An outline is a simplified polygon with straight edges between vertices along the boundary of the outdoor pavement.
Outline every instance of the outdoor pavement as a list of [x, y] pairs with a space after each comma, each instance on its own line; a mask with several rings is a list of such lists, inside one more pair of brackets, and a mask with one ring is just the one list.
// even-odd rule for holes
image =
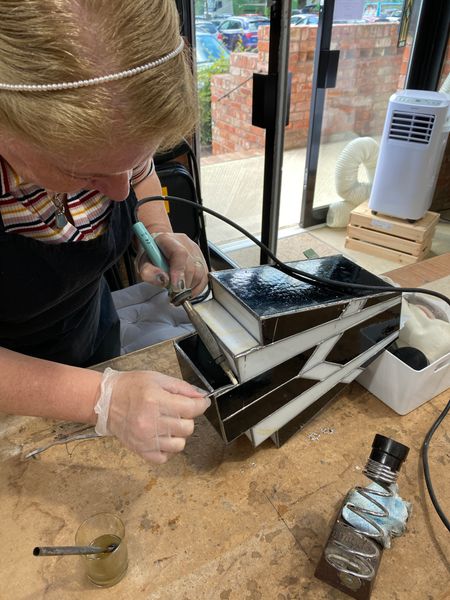
[[[217, 211], [235, 221], [255, 235], [260, 234], [262, 204], [264, 157], [261, 149], [260, 155], [249, 155], [246, 159], [241, 152], [233, 160], [233, 155], [217, 156], [217, 163], [210, 163], [214, 157], [209, 157], [201, 166], [202, 194], [205, 206]], [[280, 214], [280, 228], [298, 226], [303, 189], [304, 174], [306, 158], [306, 147], [284, 151]], [[314, 205], [319, 206], [327, 205], [340, 199], [335, 190], [335, 171], [336, 161], [340, 153], [350, 140], [321, 145], [317, 176], [316, 193]], [[207, 217], [208, 238], [218, 245], [226, 244], [241, 238], [241, 234], [213, 217]]]
[[[294, 260], [304, 258], [304, 250], [312, 249], [320, 256], [342, 253], [376, 275], [397, 268], [398, 263], [345, 248], [346, 229], [330, 229], [325, 225], [304, 231], [298, 227], [306, 156], [306, 148], [286, 150], [284, 156], [280, 215], [280, 236], [277, 254], [282, 260]], [[217, 156], [216, 164], [213, 156], [208, 157], [201, 166], [202, 195], [205, 205], [228, 217], [258, 237], [260, 233], [261, 221], [264, 157], [262, 153], [246, 156], [244, 152], [234, 155]], [[241, 266], [259, 265], [259, 250], [250, 242], [245, 241], [242, 235], [214, 217], [206, 215], [207, 238], [217, 244]], [[315, 206], [327, 205], [340, 199], [335, 190], [335, 167], [338, 156], [349, 140], [321, 145], [317, 176]], [[433, 241], [431, 256], [445, 253], [450, 246], [450, 224], [439, 223]], [[359, 175], [363, 181], [363, 173]]]

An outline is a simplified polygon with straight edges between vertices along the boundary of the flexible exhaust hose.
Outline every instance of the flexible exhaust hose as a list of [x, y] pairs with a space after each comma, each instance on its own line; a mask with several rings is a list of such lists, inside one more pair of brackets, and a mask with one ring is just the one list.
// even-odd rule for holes
[[[336, 190], [339, 196], [350, 203], [355, 207], [369, 198], [375, 172], [378, 155], [378, 143], [373, 139], [369, 137], [364, 137], [353, 140], [344, 148], [339, 157], [336, 164], [335, 179]], [[364, 165], [368, 181], [364, 182], [359, 181], [358, 177], [360, 165]]]
[[[345, 227], [348, 222], [351, 210], [369, 198], [375, 172], [378, 155], [378, 144], [373, 138], [363, 137], [351, 141], [342, 151], [337, 160], [335, 174], [335, 183], [336, 191], [343, 201], [334, 203], [330, 206], [327, 216], [327, 226], [336, 228]], [[365, 168], [367, 181], [359, 181], [359, 169], [361, 165]]]

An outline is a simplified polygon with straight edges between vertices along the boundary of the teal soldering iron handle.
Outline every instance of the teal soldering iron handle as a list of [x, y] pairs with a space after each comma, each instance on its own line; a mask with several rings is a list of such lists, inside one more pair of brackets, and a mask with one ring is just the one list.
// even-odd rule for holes
[[[233, 383], [237, 384], [238, 382], [234, 374], [228, 365], [227, 361], [222, 351], [207, 327], [201, 320], [190, 304], [191, 290], [188, 289], [175, 294], [171, 293], [169, 285], [169, 297], [175, 306], [182, 304], [192, 322], [196, 328], [199, 336], [200, 337], [216, 363], [220, 365]], [[157, 244], [142, 222], [138, 221], [133, 226], [133, 230], [139, 239], [143, 248], [151, 261], [154, 265], [169, 274], [169, 267]]]
[[138, 220], [133, 226], [133, 230], [139, 239], [142, 246], [153, 265], [159, 268], [169, 274], [169, 267], [158, 246], [152, 236], [145, 227], [143, 223]]

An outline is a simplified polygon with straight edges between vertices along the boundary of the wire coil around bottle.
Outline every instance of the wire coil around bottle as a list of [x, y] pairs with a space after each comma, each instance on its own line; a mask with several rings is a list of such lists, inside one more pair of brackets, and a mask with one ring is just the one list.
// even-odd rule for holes
[[[341, 523], [337, 534], [333, 538], [331, 545], [327, 547], [325, 555], [327, 562], [340, 573], [363, 580], [369, 580], [374, 577], [375, 571], [372, 563], [379, 558], [380, 550], [374, 540], [380, 541], [385, 537], [386, 533], [382, 526], [376, 521], [382, 519], [388, 519], [390, 515], [389, 510], [376, 497], [385, 499], [390, 498], [394, 495], [390, 487], [397, 480], [398, 472], [392, 471], [388, 466], [373, 460], [369, 458], [363, 471], [366, 476], [378, 485], [378, 489], [358, 486], [352, 490], [364, 499], [366, 506], [359, 506], [353, 502], [346, 502], [345, 508], [369, 526], [369, 532], [354, 523]], [[363, 545], [363, 551], [357, 547], [358, 543]]]
[[364, 521], [375, 530], [373, 533], [368, 533], [367, 530], [359, 528], [353, 524], [351, 526], [359, 533], [363, 535], [378, 539], [384, 538], [385, 533], [383, 529], [372, 517], [381, 519], [389, 517], [389, 512], [386, 507], [373, 497], [376, 496], [384, 498], [388, 498], [393, 496], [392, 492], [388, 488], [384, 486], [379, 490], [367, 487], [364, 488], [359, 486], [353, 490], [374, 506], [376, 509], [374, 510], [351, 503], [346, 503], [346, 508], [351, 512]]
[[398, 471], [391, 470], [388, 466], [369, 458], [363, 471], [364, 474], [370, 479], [380, 484], [380, 486], [382, 482], [389, 485], [390, 484], [396, 483], [398, 476]]
[[325, 557], [328, 563], [332, 566], [339, 572], [364, 580], [371, 580], [375, 574], [375, 569], [372, 563], [378, 561], [380, 555], [380, 551], [377, 545], [367, 536], [357, 531], [350, 525], [340, 522], [339, 527], [333, 531], [333, 535], [331, 540], [325, 551]]

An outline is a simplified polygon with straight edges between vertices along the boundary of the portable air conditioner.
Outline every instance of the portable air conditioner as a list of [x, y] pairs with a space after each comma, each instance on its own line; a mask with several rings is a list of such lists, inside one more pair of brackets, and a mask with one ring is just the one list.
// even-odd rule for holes
[[390, 97], [369, 204], [369, 208], [374, 212], [413, 221], [422, 218], [431, 205], [433, 195], [448, 136], [449, 126], [448, 116], [450, 103], [450, 96], [442, 92], [414, 90], [401, 90]]

